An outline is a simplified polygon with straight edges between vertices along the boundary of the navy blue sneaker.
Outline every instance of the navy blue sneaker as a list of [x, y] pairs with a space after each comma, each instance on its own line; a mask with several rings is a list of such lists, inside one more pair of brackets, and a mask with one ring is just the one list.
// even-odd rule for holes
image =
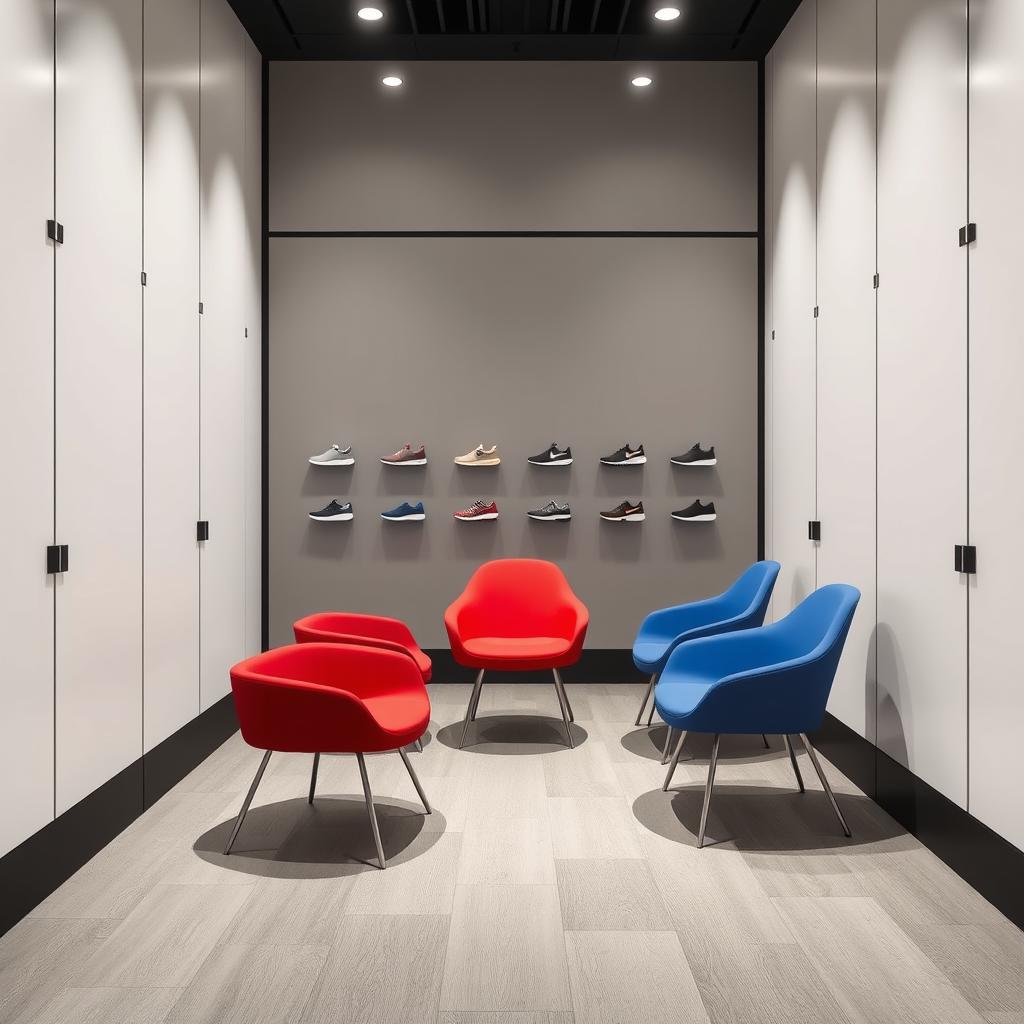
[[350, 502], [339, 503], [335, 498], [330, 503], [322, 509], [308, 514], [311, 520], [324, 522], [351, 521], [354, 517], [353, 509]]
[[414, 505], [404, 502], [394, 508], [381, 513], [381, 518], [386, 521], [395, 522], [412, 522], [425, 520], [425, 509], [421, 500]]

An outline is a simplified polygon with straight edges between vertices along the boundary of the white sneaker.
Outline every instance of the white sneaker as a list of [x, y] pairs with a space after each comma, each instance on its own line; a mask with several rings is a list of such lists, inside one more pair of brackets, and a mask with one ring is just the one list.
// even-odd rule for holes
[[351, 446], [343, 448], [336, 444], [332, 444], [330, 448], [324, 452], [308, 459], [309, 463], [316, 466], [335, 467], [351, 466], [355, 462]]

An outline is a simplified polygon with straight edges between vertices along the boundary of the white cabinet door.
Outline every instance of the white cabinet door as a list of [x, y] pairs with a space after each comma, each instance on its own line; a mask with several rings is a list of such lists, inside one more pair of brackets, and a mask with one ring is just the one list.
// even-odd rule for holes
[[5, 5], [3, 31], [0, 35], [0, 135], [9, 158], [0, 160], [0, 364], [0, 434], [6, 439], [4, 462], [5, 498], [0, 504], [0, 561], [4, 581], [0, 585], [0, 646], [5, 651], [0, 680], [0, 857], [53, 819], [53, 579], [46, 574], [45, 547], [53, 542], [53, 244], [46, 239], [46, 223], [53, 215], [53, 5], [42, 0], [15, 0]]
[[1024, 439], [1024, 410], [1019, 385], [1024, 373], [1024, 338], [1019, 309], [1020, 284], [1024, 271], [1021, 235], [1024, 230], [1024, 202], [1020, 170], [1024, 147], [1020, 126], [1024, 119], [1024, 5], [1018, 0], [971, 0], [970, 155], [970, 220], [978, 224], [978, 242], [970, 248], [970, 542], [978, 547], [978, 574], [970, 581], [970, 812], [1017, 846], [1024, 849], [1024, 803], [1020, 799], [1018, 747], [1024, 722], [1024, 676], [1019, 663], [1018, 621], [1020, 568], [1024, 563], [1024, 532], [1021, 528], [1021, 508], [1024, 497], [1021, 456]]
[[199, 554], [195, 528], [199, 515], [199, 0], [145, 0], [145, 111], [144, 265], [147, 276], [144, 300], [144, 746], [147, 751], [199, 714]]
[[862, 594], [829, 702], [829, 711], [861, 735], [873, 740], [876, 696], [874, 663], [875, 571], [875, 253], [875, 0], [818, 0], [817, 132], [818, 186], [817, 456], [818, 512], [823, 525], [817, 565], [817, 585], [842, 581], [857, 586]]
[[56, 214], [66, 230], [56, 261], [56, 538], [70, 547], [69, 571], [58, 580], [56, 606], [56, 812], [61, 813], [138, 758], [142, 750], [142, 534], [142, 344], [141, 263], [142, 259], [141, 0], [58, 0], [56, 28]]
[[247, 257], [243, 147], [244, 71], [241, 28], [225, 0], [202, 0], [201, 109], [201, 292], [204, 310], [201, 320], [201, 517], [210, 522], [210, 539], [201, 546], [201, 709], [207, 708], [230, 690], [229, 667], [243, 656], [244, 585], [245, 473], [248, 449], [256, 441], [244, 434], [245, 300], [244, 269]]
[[918, 0], [878, 4], [878, 428], [878, 685], [877, 742], [882, 750], [963, 807], [966, 802], [967, 687], [966, 680], [967, 582], [953, 570], [954, 545], [965, 542], [967, 497], [966, 404], [966, 252], [958, 247], [958, 228], [966, 219], [967, 31], [966, 4]]
[[244, 265], [246, 287], [243, 396], [245, 426], [246, 464], [244, 499], [245, 535], [244, 654], [256, 653], [261, 647], [262, 617], [262, 506], [261, 497], [262, 459], [261, 452], [262, 408], [261, 395], [262, 365], [261, 347], [262, 327], [262, 57], [250, 38], [243, 32], [243, 42], [245, 66], [244, 155], [246, 246]]
[[771, 394], [771, 535], [767, 545], [769, 555], [783, 564], [773, 603], [776, 618], [783, 615], [815, 588], [815, 550], [808, 538], [808, 521], [817, 518], [815, 487], [815, 330], [813, 312], [815, 297], [815, 5], [808, 2], [799, 8], [773, 49], [771, 161], [773, 165], [770, 215], [773, 225], [772, 246], [767, 256], [771, 266], [774, 340], [769, 340]]

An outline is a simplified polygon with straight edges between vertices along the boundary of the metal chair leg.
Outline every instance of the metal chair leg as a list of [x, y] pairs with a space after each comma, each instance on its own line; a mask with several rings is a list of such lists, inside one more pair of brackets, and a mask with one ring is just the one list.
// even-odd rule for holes
[[379, 865], [382, 870], [386, 868], [386, 862], [383, 850], [375, 808], [373, 802], [373, 798], [366, 769], [364, 755], [358, 752], [357, 757], [367, 809], [378, 856]]
[[574, 748], [574, 744], [572, 736], [568, 707], [568, 701], [564, 691], [564, 686], [560, 674], [557, 669], [553, 669], [554, 683], [566, 732], [568, 744], [569, 748]]
[[770, 749], [770, 745], [765, 734], [761, 733], [764, 745], [766, 749]]
[[662, 753], [661, 762], [662, 765], [666, 764], [669, 758], [669, 753], [671, 746], [672, 737], [675, 730], [670, 726], [668, 725], [665, 742]]
[[432, 809], [405, 750], [399, 747], [399, 753], [403, 761], [423, 805], [427, 814], [432, 814]]
[[479, 705], [482, 693], [482, 686], [478, 689], [475, 688], [471, 697], [472, 706], [471, 717], [470, 721], [475, 721], [477, 717]]
[[649, 728], [652, 724], [655, 711], [655, 704], [653, 699], [652, 699], [650, 708], [646, 724]]
[[784, 740], [798, 785], [801, 793], [805, 793], [805, 787], [790, 737], [784, 734]]
[[820, 781], [846, 837], [851, 837], [851, 832], [835, 798], [834, 794], [821, 766], [816, 753], [808, 737], [804, 732], [800, 735]]
[[415, 741], [414, 745], [416, 750], [421, 753], [423, 752], [423, 745], [421, 737]]
[[698, 834], [698, 849], [703, 847], [707, 819], [709, 811], [717, 763], [720, 740], [720, 734], [715, 734], [711, 755]]
[[652, 674], [635, 722], [635, 726], [640, 726], [643, 714], [649, 699], [652, 699], [654, 689], [657, 678], [657, 673]]
[[259, 784], [271, 755], [272, 751], [268, 749], [264, 755], [235, 822], [232, 832], [224, 850], [224, 855], [229, 855]]
[[563, 680], [561, 688], [562, 696], [564, 700], [568, 714], [570, 723], [575, 723], [574, 714], [568, 695], [567, 689]]
[[475, 713], [475, 705], [481, 689], [484, 676], [484, 671], [482, 668], [478, 673], [475, 681], [474, 688], [471, 694], [464, 722], [464, 726], [460, 740], [459, 749], [463, 748], [470, 723]]
[[314, 756], [308, 800], [308, 804], [312, 805], [314, 797], [316, 786], [320, 756], [320, 752], [316, 752]]
[[667, 791], [676, 768], [679, 761], [686, 735], [686, 731], [680, 731], [679, 739], [668, 771], [663, 786], [663, 791]]

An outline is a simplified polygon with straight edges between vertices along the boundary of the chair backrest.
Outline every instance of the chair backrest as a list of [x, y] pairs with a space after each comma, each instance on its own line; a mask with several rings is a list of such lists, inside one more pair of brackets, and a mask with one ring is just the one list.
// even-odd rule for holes
[[830, 584], [819, 588], [810, 594], [786, 616], [774, 624], [774, 629], [784, 645], [790, 658], [809, 661], [833, 656], [836, 666], [860, 596], [858, 588], [845, 584]]
[[561, 569], [552, 562], [535, 559], [500, 559], [485, 563], [476, 570], [467, 585], [464, 594], [468, 600], [460, 619], [468, 635], [479, 635], [513, 637], [570, 635], [576, 620], [575, 597]]
[[763, 560], [749, 566], [721, 596], [722, 606], [730, 617], [747, 617], [751, 626], [762, 624], [773, 589], [781, 567], [777, 561]]

